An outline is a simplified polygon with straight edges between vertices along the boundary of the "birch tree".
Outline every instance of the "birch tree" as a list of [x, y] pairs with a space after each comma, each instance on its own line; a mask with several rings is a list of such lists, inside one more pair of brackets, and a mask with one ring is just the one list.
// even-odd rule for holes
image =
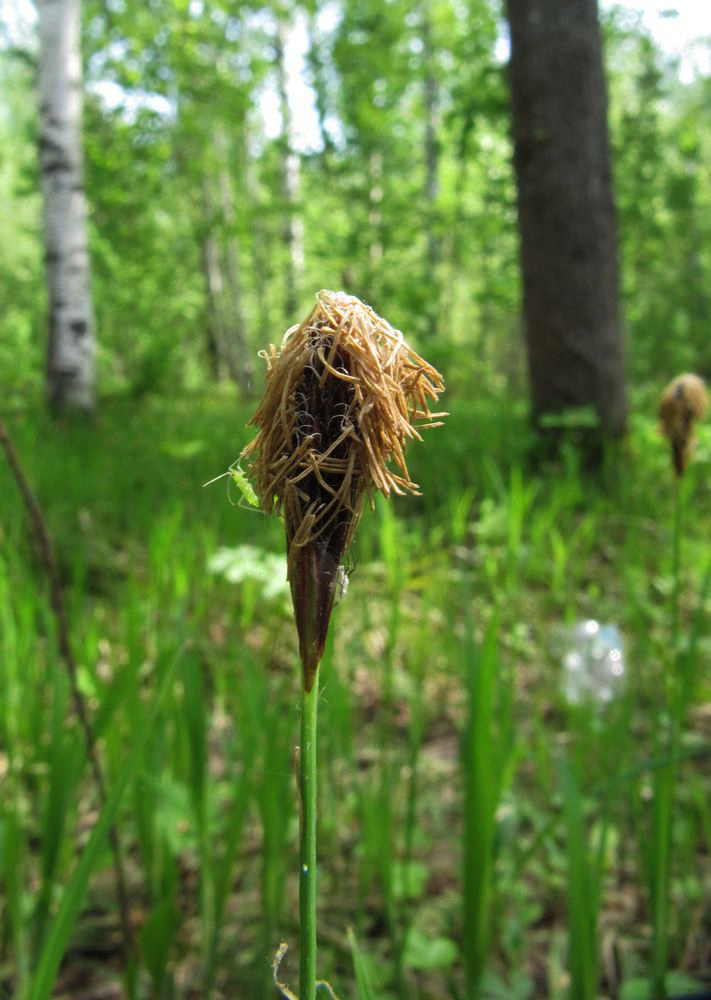
[[86, 219], [86, 202], [83, 184], [81, 142], [82, 86], [80, 43], [80, 0], [40, 0], [38, 5], [40, 37], [39, 73], [39, 155], [43, 205], [44, 242], [49, 300], [49, 333], [47, 367], [47, 392], [50, 405], [54, 410], [70, 409], [93, 410], [95, 402], [95, 335], [90, 283]]

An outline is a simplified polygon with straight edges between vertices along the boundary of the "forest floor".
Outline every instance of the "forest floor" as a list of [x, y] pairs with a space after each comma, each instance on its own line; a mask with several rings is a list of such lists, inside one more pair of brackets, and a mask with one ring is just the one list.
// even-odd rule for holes
[[[453, 400], [448, 423], [412, 450], [412, 474], [424, 494], [366, 510], [352, 555], [349, 591], [337, 608], [321, 676], [319, 964], [341, 999], [357, 995], [348, 930], [353, 929], [377, 999], [463, 997], [476, 960], [487, 1000], [565, 998], [586, 975], [579, 955], [589, 953], [596, 997], [648, 1000], [659, 774], [670, 774], [665, 733], [671, 671], [683, 665], [687, 696], [673, 790], [669, 925], [670, 992], [690, 992], [711, 980], [711, 708], [708, 625], [711, 554], [711, 434], [702, 429], [683, 489], [684, 512], [678, 647], [672, 650], [674, 482], [650, 404], [632, 419], [631, 432], [595, 479], [580, 470], [572, 445], [556, 463], [534, 460], [523, 409]], [[125, 961], [110, 853], [104, 844], [68, 932], [53, 997], [91, 1000], [136, 996], [258, 1000], [275, 995], [270, 962], [281, 939], [291, 945], [279, 977], [296, 985], [298, 812], [293, 757], [298, 729], [298, 676], [280, 523], [245, 507], [225, 479], [201, 488], [233, 462], [248, 439], [250, 408], [220, 394], [177, 401], [105, 399], [94, 423], [50, 422], [37, 411], [9, 414], [7, 422], [54, 537], [84, 694], [111, 789], [128, 780], [117, 814], [138, 959]], [[0, 996], [38, 999], [32, 971], [47, 953], [61, 905], [100, 811], [60, 659], [38, 548], [7, 468], [0, 469], [1, 772], [4, 776], [0, 829]], [[618, 683], [593, 679], [576, 701], [563, 664], [574, 623], [613, 624], [621, 637], [624, 668]]]

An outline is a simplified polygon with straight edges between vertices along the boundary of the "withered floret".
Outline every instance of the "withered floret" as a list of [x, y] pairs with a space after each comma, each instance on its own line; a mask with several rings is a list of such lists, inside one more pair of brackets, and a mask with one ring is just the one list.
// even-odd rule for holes
[[289, 578], [294, 605], [306, 688], [310, 689], [323, 650], [335, 596], [339, 566], [352, 540], [367, 497], [379, 490], [385, 495], [419, 492], [409, 475], [403, 451], [408, 439], [420, 439], [419, 428], [437, 426], [441, 413], [431, 413], [429, 404], [444, 390], [441, 375], [407, 346], [402, 335], [356, 297], [325, 290], [318, 293], [316, 306], [303, 323], [286, 331], [279, 352], [273, 345], [263, 354], [268, 366], [266, 391], [251, 423], [259, 432], [244, 451], [263, 509], [284, 514]]
[[693, 435], [693, 423], [703, 418], [708, 406], [708, 396], [703, 380], [695, 374], [685, 373], [674, 378], [665, 389], [660, 400], [659, 414], [662, 432], [670, 441], [673, 465], [677, 477], [681, 477], [690, 458]]

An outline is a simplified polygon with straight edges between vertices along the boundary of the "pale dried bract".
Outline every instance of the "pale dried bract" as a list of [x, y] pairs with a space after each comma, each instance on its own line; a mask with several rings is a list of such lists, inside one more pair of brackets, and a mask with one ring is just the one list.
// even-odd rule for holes
[[286, 332], [279, 351], [272, 345], [264, 355], [268, 368], [266, 390], [252, 422], [259, 432], [244, 451], [263, 509], [284, 514], [289, 574], [306, 677], [318, 665], [333, 604], [338, 568], [351, 542], [367, 496], [379, 490], [385, 495], [419, 492], [408, 472], [403, 451], [409, 439], [420, 439], [419, 429], [435, 426], [443, 414], [431, 412], [430, 405], [444, 388], [441, 375], [406, 344], [402, 335], [356, 297], [324, 290], [318, 294], [316, 307], [302, 323]]
[[675, 473], [679, 477], [683, 474], [690, 456], [693, 437], [693, 423], [703, 418], [708, 406], [708, 397], [704, 381], [695, 374], [685, 373], [674, 378], [665, 389], [660, 400], [659, 414], [662, 432], [670, 442]]

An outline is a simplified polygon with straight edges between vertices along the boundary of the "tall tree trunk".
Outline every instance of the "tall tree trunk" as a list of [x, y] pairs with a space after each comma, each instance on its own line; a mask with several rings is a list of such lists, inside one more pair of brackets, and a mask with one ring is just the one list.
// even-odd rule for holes
[[224, 333], [221, 306], [222, 277], [219, 267], [219, 254], [214, 236], [208, 232], [201, 241], [202, 260], [208, 309], [208, 321], [206, 325], [206, 347], [212, 373], [216, 381], [221, 381], [226, 375], [226, 368], [224, 360]]
[[215, 382], [221, 381], [222, 377], [219, 349], [215, 333], [215, 320], [214, 305], [211, 294], [208, 276], [208, 255], [207, 240], [202, 240], [201, 249], [203, 268], [203, 274], [206, 286], [207, 308], [203, 323], [205, 335], [205, 347], [211, 379]]
[[294, 147], [293, 120], [288, 98], [285, 46], [287, 30], [286, 22], [280, 18], [275, 37], [275, 52], [282, 123], [282, 143], [283, 149], [282, 172], [282, 190], [285, 207], [283, 227], [283, 240], [286, 251], [286, 276], [285, 313], [291, 322], [298, 306], [299, 288], [304, 265], [303, 226], [298, 207], [300, 196], [300, 158]]
[[83, 184], [81, 142], [82, 80], [80, 45], [80, 0], [39, 0], [40, 51], [39, 56], [39, 155], [43, 205], [44, 242], [49, 299], [49, 334], [47, 364], [47, 394], [50, 405], [54, 410], [71, 409], [93, 410], [95, 403], [95, 330], [90, 288], [89, 259], [86, 220], [86, 202]]
[[236, 373], [231, 361], [228, 345], [228, 321], [225, 315], [225, 304], [224, 285], [219, 244], [215, 229], [215, 213], [209, 179], [205, 175], [202, 182], [202, 197], [204, 220], [204, 234], [201, 241], [202, 259], [208, 307], [209, 327], [207, 334], [207, 347], [214, 373], [219, 381], [227, 376], [235, 379]]
[[506, 0], [511, 34], [510, 76], [513, 117], [514, 161], [517, 182], [523, 280], [523, 305], [533, 413], [534, 419], [576, 408], [592, 408], [597, 416], [599, 432], [605, 437], [620, 434], [625, 428], [626, 410], [618, 296], [617, 235], [607, 125], [607, 101], [596, 0]]

